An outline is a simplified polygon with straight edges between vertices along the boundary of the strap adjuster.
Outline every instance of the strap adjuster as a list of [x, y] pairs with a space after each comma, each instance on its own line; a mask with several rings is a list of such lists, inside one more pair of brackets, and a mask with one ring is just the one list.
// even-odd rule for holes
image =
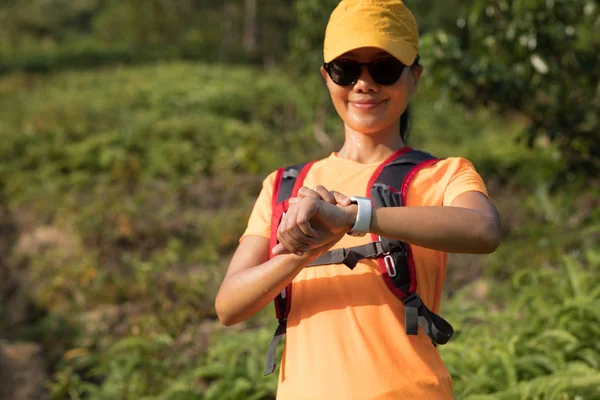
[[389, 254], [385, 255], [385, 256], [383, 260], [387, 271], [390, 278], [392, 278], [396, 276], [397, 275], [397, 271], [393, 257]]
[[275, 359], [277, 347], [282, 338], [286, 333], [287, 318], [283, 318], [279, 319], [279, 324], [275, 332], [268, 349], [266, 361], [266, 366], [264, 376], [269, 375], [273, 373], [276, 367]]

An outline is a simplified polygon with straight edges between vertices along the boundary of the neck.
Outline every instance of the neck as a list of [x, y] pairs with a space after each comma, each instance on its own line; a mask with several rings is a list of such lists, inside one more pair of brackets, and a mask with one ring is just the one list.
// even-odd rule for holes
[[373, 132], [368, 134], [359, 132], [345, 125], [345, 141], [338, 153], [338, 157], [366, 164], [373, 163], [384, 160], [388, 157], [395, 151], [405, 146], [405, 145], [399, 133], [399, 123], [398, 123], [378, 132]]

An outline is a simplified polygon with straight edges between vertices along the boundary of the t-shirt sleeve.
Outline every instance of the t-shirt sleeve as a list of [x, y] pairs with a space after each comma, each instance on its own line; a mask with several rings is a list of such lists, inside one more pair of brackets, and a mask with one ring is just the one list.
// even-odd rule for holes
[[489, 198], [489, 196], [484, 182], [472, 163], [466, 159], [459, 157], [455, 157], [450, 160], [449, 170], [450, 174], [449, 180], [444, 194], [443, 205], [448, 206], [458, 197], [463, 194], [470, 191], [475, 191], [483, 193], [485, 196]]
[[276, 175], [276, 171], [267, 176], [263, 181], [261, 192], [259, 194], [249, 218], [247, 227], [240, 239], [240, 241], [245, 237], [251, 235], [259, 236], [270, 239], [271, 233], [271, 218], [272, 212], [271, 207], [273, 188]]

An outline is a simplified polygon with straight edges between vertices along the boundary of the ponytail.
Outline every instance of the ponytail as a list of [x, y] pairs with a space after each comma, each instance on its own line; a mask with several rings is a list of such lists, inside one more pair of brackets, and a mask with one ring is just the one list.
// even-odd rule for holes
[[[408, 104], [400, 119], [400, 136], [405, 144], [408, 138], [410, 127], [410, 114], [409, 107]], [[419, 65], [420, 56], [417, 54], [413, 63], [411, 67]]]

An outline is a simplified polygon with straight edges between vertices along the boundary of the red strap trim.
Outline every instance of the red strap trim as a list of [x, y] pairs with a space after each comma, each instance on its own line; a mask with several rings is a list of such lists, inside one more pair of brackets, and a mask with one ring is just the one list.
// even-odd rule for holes
[[[289, 207], [289, 199], [285, 199], [284, 201], [277, 203], [284, 168], [278, 168], [273, 192], [272, 203], [271, 233], [270, 244], [270, 258], [273, 258], [272, 250], [278, 242], [277, 239], [277, 230], [283, 214]], [[276, 315], [278, 319], [287, 318], [291, 308], [292, 300], [292, 283], [290, 282], [285, 289], [286, 298], [285, 296], [286, 306], [284, 311], [279, 306], [278, 297], [274, 301]], [[303, 183], [311, 167], [317, 161], [313, 161], [306, 164], [299, 173], [295, 181], [291, 196], [297, 196], [299, 190], [303, 185]]]
[[283, 213], [283, 205], [277, 204], [284, 168], [278, 168], [274, 183], [271, 205], [272, 214], [271, 217], [271, 226], [270, 245], [269, 258], [273, 258], [272, 252], [271, 252], [277, 243], [277, 229]]
[[[402, 300], [410, 295], [403, 291], [394, 285], [390, 277], [384, 262], [383, 257], [379, 257], [381, 258], [377, 258], [377, 263], [383, 279], [386, 285], [391, 292], [397, 297]], [[378, 237], [374, 234], [375, 238], [374, 240], [378, 240]]]
[[[292, 196], [297, 196], [299, 190], [303, 185], [303, 183], [309, 171], [313, 165], [316, 161], [313, 161], [306, 164], [305, 165], [299, 173], [298, 177], [296, 179], [294, 187], [292, 192]], [[286, 207], [286, 211], [287, 209], [289, 207]]]
[[374, 172], [369, 181], [367, 187], [366, 192], [367, 190], [366, 196], [371, 199], [372, 199], [370, 191], [374, 184], [377, 179], [387, 164], [391, 162], [401, 155], [406, 153], [412, 149], [406, 146], [396, 151], [383, 161]]
[[[303, 183], [309, 171], [313, 165], [317, 161], [313, 161], [306, 164], [302, 169], [296, 179], [292, 192], [292, 197], [297, 196], [299, 190], [303, 185]], [[279, 319], [283, 318], [287, 318], [291, 309], [292, 301], [292, 281], [286, 286], [286, 309], [284, 315], [278, 315]], [[282, 207], [286, 212], [289, 207], [289, 199], [286, 199]], [[276, 228], [275, 227], [275, 233], [279, 223], [279, 221]]]
[[440, 161], [439, 159], [431, 159], [422, 162], [418, 164], [408, 173], [403, 182], [400, 192], [403, 204], [406, 205], [406, 198], [409, 186], [412, 181], [418, 172], [423, 169]]
[[[273, 258], [272, 250], [277, 243], [277, 229], [283, 213], [283, 203], [277, 203], [284, 169], [283, 168], [279, 168], [276, 175], [273, 190], [271, 211], [272, 209], [271, 222], [271, 231], [269, 253], [269, 259]], [[279, 307], [278, 297], [273, 302], [275, 308], [275, 312], [278, 319], [282, 319], [284, 310]]]

